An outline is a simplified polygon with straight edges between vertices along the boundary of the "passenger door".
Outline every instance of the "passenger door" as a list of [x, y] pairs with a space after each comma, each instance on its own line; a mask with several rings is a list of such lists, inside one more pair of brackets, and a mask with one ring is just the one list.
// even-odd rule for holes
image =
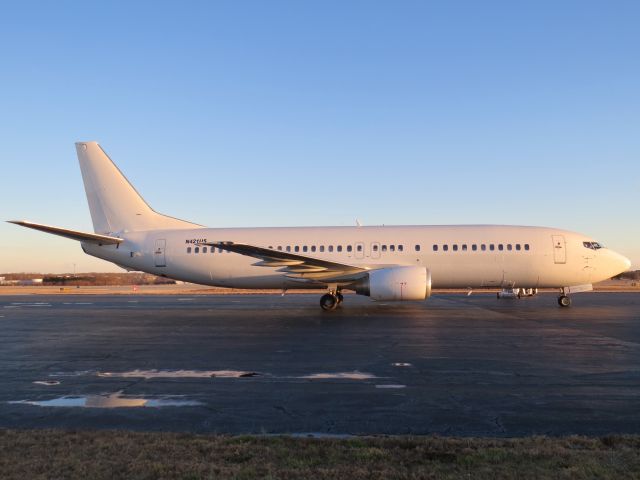
[[553, 247], [554, 262], [557, 264], [566, 264], [566, 243], [565, 239], [563, 235], [552, 235]]

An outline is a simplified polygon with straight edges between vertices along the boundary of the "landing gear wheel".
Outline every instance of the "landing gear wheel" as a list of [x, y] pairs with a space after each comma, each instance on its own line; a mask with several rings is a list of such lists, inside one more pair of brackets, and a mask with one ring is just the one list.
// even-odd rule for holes
[[337, 306], [339, 302], [338, 298], [332, 294], [328, 293], [321, 297], [320, 301], [320, 305], [323, 310], [328, 311], [334, 310]]
[[569, 307], [571, 304], [571, 298], [565, 295], [562, 295], [558, 297], [558, 304], [562, 307]]

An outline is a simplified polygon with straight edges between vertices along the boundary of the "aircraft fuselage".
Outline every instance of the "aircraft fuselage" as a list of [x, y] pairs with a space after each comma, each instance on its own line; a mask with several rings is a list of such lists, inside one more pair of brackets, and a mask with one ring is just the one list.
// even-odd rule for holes
[[590, 284], [607, 279], [629, 267], [628, 259], [606, 248], [588, 248], [594, 241], [585, 235], [564, 230], [542, 227], [502, 226], [464, 226], [307, 227], [219, 229], [205, 228], [123, 233], [118, 234], [126, 240], [119, 245], [103, 245], [82, 244], [86, 253], [110, 261], [127, 268], [200, 284], [239, 288], [318, 288], [316, 285], [289, 278], [277, 268], [255, 266], [257, 259], [201, 245], [205, 243], [232, 241], [258, 245], [268, 248], [366, 268], [383, 268], [387, 266], [422, 266], [430, 269], [434, 288], [522, 287], [537, 288]]

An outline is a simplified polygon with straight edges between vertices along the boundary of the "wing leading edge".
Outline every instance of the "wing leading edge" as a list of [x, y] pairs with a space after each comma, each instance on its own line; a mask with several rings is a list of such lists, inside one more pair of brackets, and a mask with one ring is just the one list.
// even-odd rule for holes
[[279, 268], [279, 271], [284, 273], [289, 278], [302, 281], [322, 283], [347, 282], [352, 282], [364, 276], [369, 269], [365, 268], [321, 259], [242, 243], [226, 242], [200, 243], [209, 246], [255, 258], [260, 260], [253, 265], [258, 266]]

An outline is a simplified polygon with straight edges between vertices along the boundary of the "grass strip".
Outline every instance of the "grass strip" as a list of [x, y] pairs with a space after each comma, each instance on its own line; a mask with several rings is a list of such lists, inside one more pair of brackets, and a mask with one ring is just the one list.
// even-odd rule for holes
[[0, 476], [4, 479], [90, 478], [95, 479], [212, 479], [216, 478], [339, 479], [533, 479], [548, 478], [565, 479], [640, 479], [640, 436], [610, 436], [597, 438], [577, 436], [559, 438], [531, 437], [511, 439], [428, 437], [301, 438], [286, 436], [236, 436], [116, 431], [12, 430], [0, 430]]

